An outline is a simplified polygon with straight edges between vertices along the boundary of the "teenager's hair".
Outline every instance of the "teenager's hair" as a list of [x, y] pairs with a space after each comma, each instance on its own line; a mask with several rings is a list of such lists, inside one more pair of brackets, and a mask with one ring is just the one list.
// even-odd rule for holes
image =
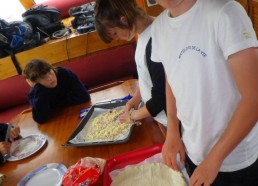
[[23, 71], [23, 77], [33, 82], [36, 82], [42, 78], [52, 69], [53, 70], [56, 72], [57, 72], [57, 69], [55, 67], [48, 63], [44, 60], [40, 59], [33, 59], [26, 65]]
[[[107, 35], [107, 29], [117, 27], [124, 29], [132, 29], [134, 25], [136, 20], [138, 16], [142, 17], [146, 16], [146, 14], [144, 10], [138, 6], [136, 0], [96, 0], [95, 11], [95, 27], [99, 35], [104, 42], [108, 43], [112, 41], [112, 38]], [[128, 24], [123, 24], [120, 20], [123, 15], [126, 19]]]

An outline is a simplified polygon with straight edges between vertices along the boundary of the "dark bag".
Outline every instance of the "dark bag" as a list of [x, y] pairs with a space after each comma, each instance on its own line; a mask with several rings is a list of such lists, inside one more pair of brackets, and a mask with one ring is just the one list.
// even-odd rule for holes
[[70, 16], [74, 16], [74, 18], [71, 22], [72, 27], [80, 34], [87, 33], [95, 30], [94, 18], [94, 14], [95, 2], [91, 2], [80, 6], [75, 7], [71, 7], [69, 10], [69, 14]]
[[40, 5], [38, 6], [27, 10], [27, 11], [22, 14], [23, 20], [23, 21], [28, 22], [32, 25], [34, 31], [39, 31], [41, 35], [42, 38], [49, 37], [51, 38], [53, 33], [57, 31], [61, 30], [65, 28], [62, 22], [62, 19], [60, 11], [57, 8], [44, 5]]
[[17, 61], [14, 55], [15, 53], [30, 49], [37, 46], [41, 44], [39, 33], [34, 32], [30, 24], [22, 21], [18, 21], [8, 22], [3, 19], [0, 19], [0, 58], [6, 57], [6, 56], [10, 55], [13, 61], [18, 73], [21, 74], [21, 70]]
[[1, 33], [0, 42], [0, 46], [2, 50], [4, 48], [13, 50], [14, 53], [26, 50], [32, 48], [36, 46], [40, 43], [40, 39], [38, 33], [35, 33], [32, 28], [30, 24], [22, 21], [18, 21], [8, 22], [2, 19], [0, 19], [0, 35]]

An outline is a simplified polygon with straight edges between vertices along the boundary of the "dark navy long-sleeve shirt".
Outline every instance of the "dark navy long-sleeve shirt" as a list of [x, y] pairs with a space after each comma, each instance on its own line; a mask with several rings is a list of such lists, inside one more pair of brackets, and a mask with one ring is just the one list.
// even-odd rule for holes
[[166, 92], [165, 72], [164, 68], [162, 64], [163, 63], [157, 63], [152, 61], [151, 59], [151, 55], [152, 45], [151, 46], [152, 39], [150, 39], [146, 47], [146, 57], [147, 65], [153, 85], [151, 92], [152, 97], [151, 98], [151, 99], [146, 102], [146, 107], [147, 109], [150, 113], [152, 117], [154, 117], [163, 110], [166, 112], [166, 96], [165, 92]]
[[[0, 142], [1, 142], [5, 141], [8, 136], [7, 137], [8, 133], [8, 131], [7, 133], [9, 125], [4, 123], [0, 123]], [[3, 164], [5, 161], [4, 156], [1, 152], [0, 154], [0, 164]]]
[[62, 107], [65, 107], [89, 101], [90, 100], [90, 96], [86, 88], [76, 75], [68, 69], [63, 67], [57, 67], [57, 86], [54, 88], [47, 88], [42, 85], [38, 83], [32, 88], [28, 95], [30, 104], [31, 104], [32, 108], [33, 119], [39, 123], [43, 123], [47, 121], [50, 117], [54, 109]]

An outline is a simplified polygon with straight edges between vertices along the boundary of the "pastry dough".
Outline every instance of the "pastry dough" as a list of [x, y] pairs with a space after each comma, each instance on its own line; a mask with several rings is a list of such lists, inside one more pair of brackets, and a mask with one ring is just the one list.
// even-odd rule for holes
[[166, 165], [162, 163], [148, 163], [146, 164], [140, 165], [130, 166], [126, 168], [117, 175], [114, 179], [111, 185], [112, 186], [187, 186], [182, 174], [179, 172], [177, 172], [170, 168]]

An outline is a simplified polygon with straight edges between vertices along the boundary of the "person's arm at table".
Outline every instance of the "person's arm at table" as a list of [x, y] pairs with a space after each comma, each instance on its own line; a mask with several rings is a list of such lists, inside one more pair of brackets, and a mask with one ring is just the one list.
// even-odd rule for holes
[[177, 112], [175, 98], [172, 91], [170, 86], [166, 79], [166, 94], [167, 114], [167, 118], [168, 122], [167, 127], [167, 134], [165, 142], [162, 149], [162, 155], [164, 163], [175, 170], [179, 170], [177, 162], [177, 155], [179, 152], [180, 156], [180, 160], [184, 165], [185, 161], [185, 150], [184, 145], [180, 137], [179, 120], [177, 117]]
[[137, 121], [135, 120], [140, 120], [149, 116], [150, 116], [150, 114], [145, 105], [138, 109], [141, 99], [141, 97], [139, 87], [138, 87], [133, 96], [126, 104], [125, 109], [124, 115], [123, 113], [119, 118], [120, 121], [123, 122], [128, 123], [133, 122], [130, 120]]
[[36, 90], [32, 91], [34, 92], [29, 93], [29, 101], [32, 107], [32, 116], [34, 120], [35, 121], [40, 124], [41, 124], [47, 121], [50, 117], [52, 115], [53, 109], [51, 109], [48, 99], [48, 95], [47, 90], [43, 89], [45, 88], [40, 89], [41, 85], [40, 84], [36, 84], [35, 86]]

